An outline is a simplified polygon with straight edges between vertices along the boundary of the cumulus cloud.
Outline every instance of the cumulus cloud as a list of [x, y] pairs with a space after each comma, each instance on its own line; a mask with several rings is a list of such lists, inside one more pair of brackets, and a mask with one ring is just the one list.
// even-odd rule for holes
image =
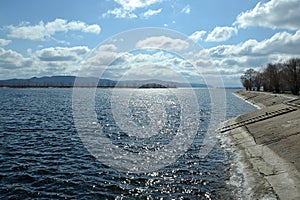
[[206, 41], [209, 42], [220, 42], [228, 40], [232, 35], [233, 33], [237, 33], [237, 29], [233, 27], [229, 27], [225, 26], [226, 27], [215, 27], [213, 31], [207, 36]]
[[223, 45], [211, 48], [209, 51], [211, 56], [218, 57], [225, 57], [234, 55], [235, 56], [247, 56], [251, 55], [256, 56], [266, 56], [272, 54], [280, 54], [291, 55], [300, 54], [300, 30], [295, 33], [296, 34], [292, 34], [285, 32], [280, 32], [275, 34], [270, 38], [259, 42], [253, 39], [245, 41], [246, 42], [236, 45]]
[[63, 75], [64, 74], [75, 74], [78, 70], [85, 54], [90, 51], [88, 47], [82, 46], [76, 46], [72, 47], [54, 47], [46, 48], [35, 51], [29, 50], [29, 56], [25, 57], [21, 54], [15, 51], [11, 50], [6, 50], [0, 47], [0, 79], [16, 78], [16, 74], [18, 78], [29, 78], [35, 76]]
[[291, 30], [296, 30], [300, 29], [300, 4], [299, 0], [272, 0], [265, 3], [258, 3], [254, 9], [245, 12], [240, 14], [237, 18], [235, 24], [243, 28], [254, 26], [258, 26], [271, 28], [275, 29], [275, 28], [279, 29], [281, 28]]
[[81, 31], [88, 33], [90, 33], [99, 34], [101, 30], [100, 26], [96, 24], [94, 24], [92, 25], [87, 26]]
[[3, 46], [4, 46], [8, 45], [11, 41], [12, 40], [0, 39], [0, 47]]
[[268, 39], [263, 40], [259, 41], [252, 39], [236, 45], [222, 45], [210, 48], [211, 49], [206, 50], [214, 60], [215, 66], [218, 66], [219, 71], [224, 75], [225, 81], [229, 83], [238, 85], [240, 83], [238, 81], [240, 76], [244, 73], [245, 69], [250, 68], [250, 67], [258, 70], [262, 67], [265, 67], [268, 63], [285, 62], [290, 58], [299, 56], [300, 52], [300, 30], [295, 33], [291, 34], [287, 32], [280, 32], [275, 34]]
[[0, 68], [3, 69], [12, 69], [23, 68], [32, 64], [32, 61], [29, 59], [23, 57], [23, 55], [15, 51], [11, 50], [6, 50], [2, 48], [0, 48]]
[[142, 15], [144, 18], [148, 18], [154, 15], [156, 15], [160, 13], [161, 13], [162, 9], [160, 8], [161, 9], [154, 10], [150, 9], [143, 13]]
[[131, 11], [125, 10], [121, 8], [116, 8], [112, 10], [109, 10], [105, 13], [102, 14], [102, 17], [106, 17], [113, 16], [117, 18], [137, 18], [137, 15], [135, 14]]
[[191, 11], [190, 5], [186, 5], [181, 11], [182, 13], [189, 14]]
[[[110, 72], [109, 72], [111, 76], [115, 76], [120, 72], [126, 67], [124, 63], [124, 57], [130, 53], [122, 52], [118, 52], [118, 51], [117, 47], [113, 44], [104, 44], [93, 50], [93, 51], [86, 60], [82, 63], [80, 71], [80, 76], [100, 76], [106, 69], [115, 70], [114, 73]], [[115, 75], [113, 74], [116, 73]], [[107, 77], [110, 78], [112, 77]]]
[[163, 0], [146, 0], [148, 1], [142, 0], [113, 0], [120, 5], [121, 5], [124, 10], [130, 10], [132, 11], [138, 8], [144, 8], [150, 6], [150, 5], [158, 3], [162, 1]]
[[156, 79], [168, 81], [175, 81], [176, 79], [179, 80], [178, 74], [170, 68], [161, 66], [157, 64], [153, 64], [153, 63], [148, 65], [144, 64], [142, 66], [138, 68], [132, 68], [126, 72], [124, 76], [121, 78], [124, 80], [143, 80]]
[[151, 79], [172, 80], [174, 81], [176, 76], [178, 77], [187, 76], [191, 77], [200, 76], [197, 72], [189, 62], [177, 56], [167, 52], [163, 51], [157, 51], [139, 50], [136, 52], [119, 52], [115, 45], [111, 44], [106, 44], [101, 46], [96, 50], [95, 54], [93, 52], [91, 57], [88, 58], [82, 68], [81, 67], [82, 76], [90, 76], [101, 75], [105, 78], [109, 78], [117, 80], [123, 79], [132, 80]]
[[300, 54], [300, 30], [298, 30], [295, 34], [291, 34], [286, 32], [277, 33], [269, 39], [259, 43], [258, 45], [253, 47], [253, 51], [258, 54], [258, 53], [265, 54], [265, 55], [277, 53], [282, 54]]
[[115, 60], [121, 57], [122, 57], [123, 53], [118, 51], [117, 47], [113, 44], [105, 44], [100, 46], [95, 50], [94, 50], [93, 54], [88, 60], [88, 64], [93, 66], [99, 66], [103, 65], [107, 66], [112, 64]]
[[179, 51], [185, 49], [186, 49], [189, 47], [189, 43], [183, 40], [179, 39], [174, 39], [169, 37], [163, 36], [158, 36], [156, 37], [150, 37], [143, 40], [138, 41], [136, 45], [137, 48], [146, 49], [161, 49], [173, 51]]
[[[272, 28], [279, 28], [297, 31], [295, 33], [283, 32], [278, 32], [271, 37], [261, 41], [251, 39], [235, 45], [219, 45], [206, 50], [213, 59], [213, 66], [217, 66], [219, 71], [222, 75], [225, 82], [232, 85], [239, 85], [239, 76], [244, 73], [245, 69], [250, 68], [254, 68], [258, 70], [268, 64], [266, 63], [280, 62], [284, 62], [289, 58], [298, 56], [300, 53], [300, 13], [300, 5], [298, 0], [272, 0], [266, 3], [258, 3], [255, 8], [246, 12], [240, 14], [234, 24], [240, 28], [244, 28], [252, 26], [258, 26]], [[206, 41], [226, 41], [235, 33], [237, 33], [237, 28], [231, 27], [217, 27], [207, 36]]]
[[52, 47], [43, 49], [36, 52], [36, 56], [42, 61], [77, 61], [81, 59], [83, 55], [89, 52], [89, 48], [85, 46], [77, 46], [75, 47], [69, 47], [71, 48], [65, 47]]
[[[190, 77], [199, 75], [189, 62], [183, 59], [169, 53], [161, 51], [153, 53], [144, 52], [136, 54], [126, 54], [123, 58], [122, 62], [118, 63], [119, 65], [123, 67], [124, 71], [120, 70], [114, 71], [115, 75], [118, 74], [119, 78], [132, 80], [143, 79], [156, 79], [172, 81], [178, 80], [184, 76], [188, 76]], [[119, 66], [115, 66], [115, 67], [119, 69]]]
[[98, 49], [99, 52], [116, 52], [117, 51], [117, 47], [113, 44], [106, 44], [99, 46]]
[[[146, 0], [148, 1], [142, 0], [114, 0], [115, 2], [121, 6], [121, 7], [110, 9], [106, 12], [102, 14], [102, 17], [115, 16], [113, 17], [120, 18], [137, 18], [137, 14], [134, 13], [135, 10], [139, 8], [145, 8], [154, 4], [161, 2], [163, 0]], [[151, 11], [149, 10], [144, 13], [148, 14], [148, 16], [147, 15], [145, 16], [141, 15], [141, 16], [146, 17], [156, 14], [157, 14], [162, 11], [160, 9], [158, 10], [153, 10]]]
[[197, 42], [203, 39], [203, 37], [206, 33], [206, 31], [202, 30], [201, 31], [197, 31], [193, 33], [193, 34], [189, 36], [190, 39], [196, 42]]
[[[0, 79], [5, 80], [3, 79], [16, 78], [26, 78], [31, 76], [29, 75], [28, 77], [28, 72], [33, 64], [33, 60], [32, 59], [23, 57], [23, 55], [15, 51], [11, 50], [6, 50], [2, 48], [0, 48]], [[31, 77], [32, 75], [37, 73], [37, 70], [33, 71], [32, 70]]]
[[11, 25], [6, 27], [9, 31], [8, 37], [32, 40], [44, 40], [48, 38], [51, 38], [54, 34], [58, 32], [79, 31], [83, 31], [83, 32], [99, 34], [101, 30], [100, 26], [96, 24], [91, 25], [87, 25], [86, 23], [79, 21], [72, 21], [68, 22], [67, 20], [63, 19], [54, 19], [56, 20], [46, 23], [42, 21], [35, 25], [32, 25], [28, 23], [22, 23], [18, 26], [15, 26]]

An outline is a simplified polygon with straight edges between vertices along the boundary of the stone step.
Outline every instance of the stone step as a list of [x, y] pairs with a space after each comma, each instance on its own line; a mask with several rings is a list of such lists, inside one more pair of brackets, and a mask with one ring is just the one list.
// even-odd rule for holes
[[228, 125], [223, 127], [219, 130], [221, 133], [226, 132], [239, 127], [264, 120], [290, 112], [297, 110], [296, 108], [292, 107], [288, 106], [290, 107], [285, 107], [269, 112], [267, 112], [264, 114], [253, 117], [239, 122]]

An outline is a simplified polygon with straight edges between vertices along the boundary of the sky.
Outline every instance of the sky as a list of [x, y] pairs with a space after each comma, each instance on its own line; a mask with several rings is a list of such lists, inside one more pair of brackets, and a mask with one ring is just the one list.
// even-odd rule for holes
[[[207, 1], [193, 0], [90, 0], [86, 1], [72, 0], [26, 0], [0, 1], [0, 79], [37, 77], [57, 75], [72, 75], [101, 76], [112, 79], [145, 79], [154, 78], [171, 80], [175, 77], [183, 76], [193, 82], [202, 82], [201, 77], [211, 74], [212, 69], [216, 69], [225, 86], [241, 86], [240, 77], [248, 68], [260, 69], [270, 63], [283, 62], [293, 57], [300, 57], [300, 0], [271, 0], [267, 1], [249, 0], [245, 1], [237, 0], [211, 0]], [[186, 46], [196, 44], [202, 49], [196, 47], [192, 50], [193, 60], [189, 60], [183, 52]], [[153, 45], [158, 49], [149, 51], [145, 47]], [[86, 68], [87, 64], [82, 63], [94, 64], [92, 68]], [[201, 63], [201, 70], [197, 70], [197, 63]], [[126, 44], [128, 48], [121, 48], [122, 44]], [[107, 64], [107, 58], [112, 62]], [[148, 27], [154, 28], [155, 32]]]

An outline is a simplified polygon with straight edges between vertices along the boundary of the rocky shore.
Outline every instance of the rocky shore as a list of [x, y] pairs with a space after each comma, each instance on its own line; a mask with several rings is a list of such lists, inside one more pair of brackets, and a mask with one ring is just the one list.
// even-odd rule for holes
[[221, 130], [222, 137], [227, 139], [227, 143], [234, 152], [238, 163], [232, 165], [239, 174], [233, 174], [232, 179], [236, 178], [235, 176], [243, 176], [242, 187], [239, 196], [249, 199], [294, 199], [292, 200], [300, 199], [300, 105], [300, 99], [294, 96], [273, 94], [269, 93], [249, 91], [239, 91], [236, 94], [245, 100], [261, 108], [257, 111], [240, 116], [229, 120]]

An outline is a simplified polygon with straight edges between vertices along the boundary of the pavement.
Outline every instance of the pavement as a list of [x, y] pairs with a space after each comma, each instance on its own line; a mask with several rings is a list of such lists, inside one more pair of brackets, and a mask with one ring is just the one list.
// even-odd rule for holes
[[243, 175], [248, 176], [248, 186], [248, 193], [253, 195], [249, 199], [264, 199], [300, 200], [300, 106], [300, 100], [297, 96], [273, 94], [271, 93], [248, 91], [240, 91], [236, 93], [242, 98], [260, 107], [261, 109], [235, 118], [228, 121], [220, 131], [225, 136], [230, 139], [231, 143], [235, 148], [240, 157], [240, 161], [244, 163], [245, 170], [249, 174]]

